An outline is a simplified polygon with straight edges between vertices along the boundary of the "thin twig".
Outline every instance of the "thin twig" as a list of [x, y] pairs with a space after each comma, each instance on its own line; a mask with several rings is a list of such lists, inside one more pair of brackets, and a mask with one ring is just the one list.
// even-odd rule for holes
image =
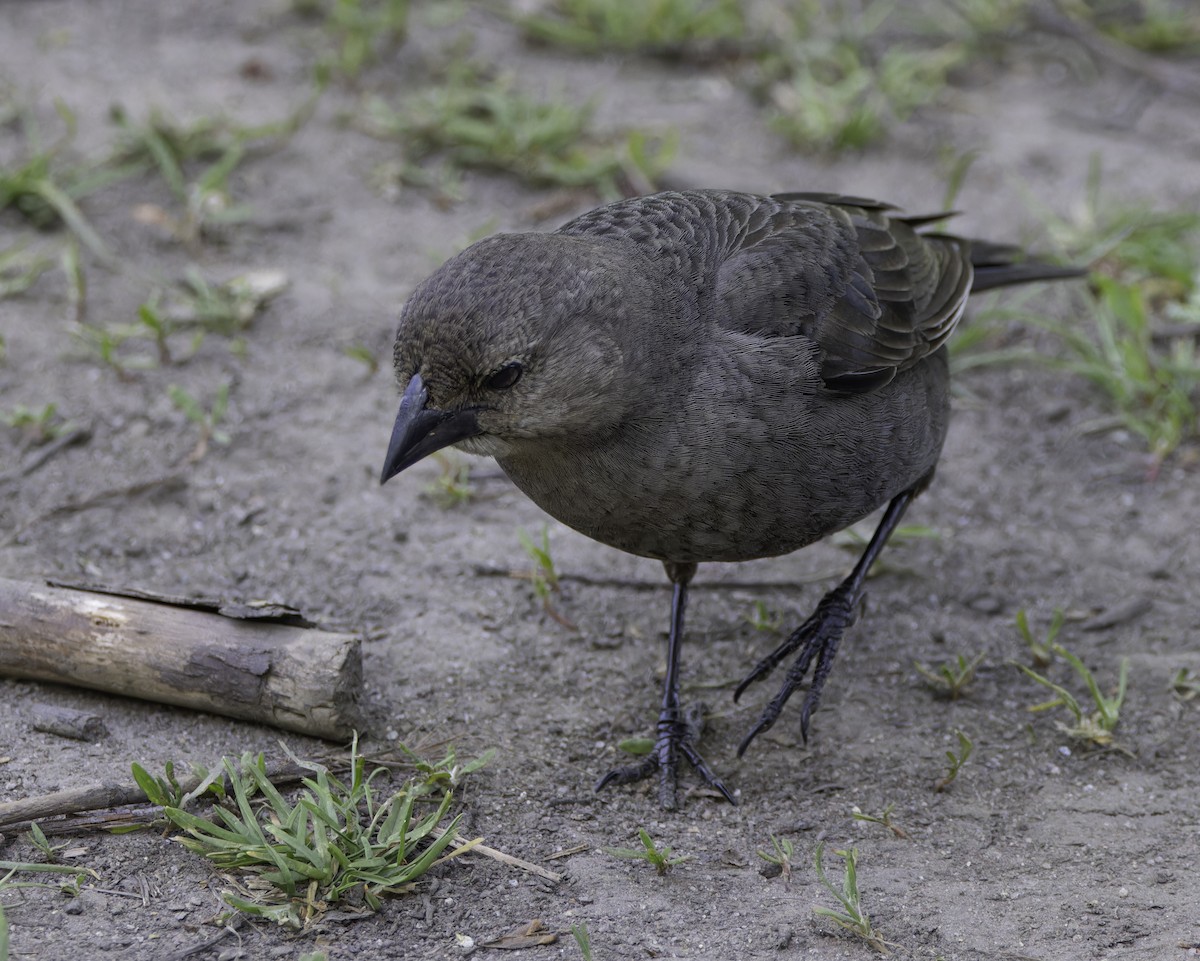
[[572, 847], [557, 851], [545, 856], [545, 860], [554, 860], [569, 857], [590, 850], [592, 845], [586, 843], [582, 843]]
[[472, 848], [473, 852], [482, 854], [500, 862], [520, 869], [557, 884], [563, 880], [563, 876], [541, 866], [505, 853], [482, 844], [477, 844]]
[[238, 913], [229, 919], [218, 933], [212, 937], [168, 956], [164, 961], [185, 961], [194, 956], [208, 951], [231, 935], [236, 935], [239, 929], [246, 921], [245, 915]]
[[185, 489], [188, 485], [188, 476], [181, 472], [173, 472], [119, 487], [107, 489], [79, 500], [71, 500], [30, 519], [17, 530], [7, 539], [6, 543], [14, 543], [33, 527], [61, 515], [84, 511], [111, 501], [135, 497], [149, 492], [168, 493]]
[[17, 480], [31, 474], [53, 457], [68, 447], [86, 442], [92, 438], [91, 428], [81, 427], [70, 431], [41, 446], [36, 452], [27, 457], [21, 465], [0, 475], [0, 484]]
[[[127, 805], [143, 805], [148, 799], [142, 789], [134, 783], [107, 782], [91, 784], [0, 804], [0, 829], [27, 827], [29, 822], [81, 812], [90, 812], [120, 808]], [[288, 761], [267, 765], [267, 775], [275, 784], [289, 784], [307, 776], [312, 772]], [[185, 794], [198, 788], [204, 779], [198, 775], [179, 779], [181, 792]], [[78, 821], [79, 828], [106, 829], [117, 825], [94, 819]], [[135, 812], [112, 812], [132, 815]]]

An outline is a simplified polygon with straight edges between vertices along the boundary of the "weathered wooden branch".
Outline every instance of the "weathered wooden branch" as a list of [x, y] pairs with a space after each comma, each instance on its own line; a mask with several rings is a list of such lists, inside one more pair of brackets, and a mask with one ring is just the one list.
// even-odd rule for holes
[[[76, 812], [106, 809], [132, 804], [145, 803], [147, 799], [145, 792], [134, 783], [106, 782], [96, 782], [57, 791], [45, 795], [0, 803], [0, 826], [6, 830], [27, 828], [29, 822]], [[186, 790], [194, 789], [200, 782], [200, 778], [184, 779], [183, 785]]]
[[262, 620], [226, 617], [206, 609], [104, 593], [0, 579], [0, 675], [73, 685], [240, 718], [329, 739], [347, 738], [359, 722], [358, 701], [361, 689], [361, 642], [357, 636]]
[[[96, 827], [107, 829], [120, 824], [127, 815], [130, 823], [147, 823], [163, 816], [158, 806], [144, 807], [132, 812], [126, 808], [131, 805], [145, 805], [148, 799], [141, 786], [131, 782], [93, 782], [33, 797], [0, 802], [0, 830], [17, 832], [27, 830], [31, 822], [40, 822], [45, 834], [73, 833]], [[296, 782], [312, 773], [290, 761], [268, 763], [266, 772], [268, 777], [277, 787]], [[188, 774], [178, 778], [181, 791], [186, 794], [197, 789], [206, 778], [198, 774]], [[83, 812], [105, 812], [92, 820], [70, 818], [64, 821], [45, 820]], [[330, 763], [331, 769], [339, 770], [338, 763]]]
[[102, 718], [93, 713], [49, 704], [34, 704], [31, 708], [34, 729], [72, 739], [87, 741], [95, 741], [107, 735], [107, 730]]

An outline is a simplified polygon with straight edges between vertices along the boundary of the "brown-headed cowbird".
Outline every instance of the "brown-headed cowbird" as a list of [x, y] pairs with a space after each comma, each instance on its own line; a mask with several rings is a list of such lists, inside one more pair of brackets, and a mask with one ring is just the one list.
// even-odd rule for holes
[[679, 656], [688, 586], [700, 562], [745, 560], [790, 553], [889, 505], [852, 574], [822, 598], [813, 615], [749, 673], [734, 697], [798, 651], [782, 687], [737, 750], [771, 725], [812, 666], [814, 675], [800, 715], [803, 735], [862, 594], [865, 575], [913, 498], [929, 483], [947, 432], [949, 381], [945, 345], [973, 290], [1078, 275], [1077, 270], [1021, 261], [1016, 249], [920, 230], [945, 217], [904, 218], [887, 205], [856, 197], [801, 193], [766, 196], [711, 190], [660, 193], [599, 207], [551, 233], [499, 234], [469, 246], [418, 286], [402, 310], [393, 361], [403, 394], [381, 478], [383, 482], [446, 445], [494, 458], [514, 483], [550, 515], [599, 542], [662, 562], [674, 587], [664, 688], [655, 749], [641, 764], [611, 771], [597, 785], [632, 782], [660, 772], [660, 802], [674, 808], [679, 754], [731, 802], [733, 796], [697, 751], [698, 717], [680, 706]]

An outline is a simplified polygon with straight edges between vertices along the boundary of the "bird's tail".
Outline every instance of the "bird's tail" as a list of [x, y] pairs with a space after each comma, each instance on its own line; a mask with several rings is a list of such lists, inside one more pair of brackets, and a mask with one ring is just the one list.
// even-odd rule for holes
[[1025, 259], [1025, 254], [1019, 247], [975, 240], [970, 240], [970, 255], [974, 273], [972, 292], [979, 292], [1000, 287], [1039, 281], [1070, 279], [1086, 276], [1088, 272], [1086, 268], [1056, 265]]

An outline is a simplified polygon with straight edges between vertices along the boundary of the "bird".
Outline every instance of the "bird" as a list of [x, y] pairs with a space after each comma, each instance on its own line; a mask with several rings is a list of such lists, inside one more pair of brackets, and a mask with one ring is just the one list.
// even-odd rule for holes
[[792, 553], [887, 507], [850, 575], [822, 597], [811, 616], [751, 669], [733, 699], [792, 657], [782, 684], [737, 748], [738, 757], [772, 724], [812, 670], [799, 721], [804, 742], [841, 641], [858, 614], [866, 575], [910, 504], [931, 482], [950, 422], [947, 345], [972, 293], [1013, 284], [1078, 277], [1082, 270], [1025, 259], [1018, 247], [957, 237], [936, 229], [950, 213], [907, 217], [895, 206], [862, 197], [805, 191], [770, 195], [707, 189], [671, 191], [617, 201], [582, 214], [552, 232], [496, 233], [453, 256], [415, 288], [401, 309], [392, 357], [401, 397], [381, 475], [381, 483], [445, 446], [493, 458], [518, 488], [552, 517], [602, 544], [662, 562], [672, 590], [666, 669], [653, 749], [640, 763], [614, 768], [598, 780], [595, 790], [658, 776], [660, 806], [676, 809], [679, 762], [685, 758], [705, 783], [735, 805], [737, 798], [698, 750], [703, 709], [681, 703], [680, 659], [689, 586], [700, 563], [742, 561]]

